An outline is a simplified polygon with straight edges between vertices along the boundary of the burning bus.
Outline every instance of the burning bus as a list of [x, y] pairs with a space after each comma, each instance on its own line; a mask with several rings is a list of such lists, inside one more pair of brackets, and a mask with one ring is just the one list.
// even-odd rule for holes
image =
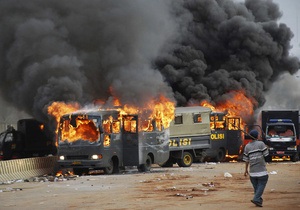
[[60, 168], [72, 168], [75, 174], [87, 174], [90, 169], [98, 169], [102, 170], [107, 174], [118, 173], [120, 168], [127, 166], [137, 166], [139, 171], [149, 171], [153, 163], [161, 164], [168, 160], [169, 154], [169, 136], [167, 131], [164, 127], [161, 119], [148, 118], [144, 118], [140, 115], [136, 114], [122, 114], [122, 111], [113, 109], [111, 110], [81, 111], [63, 115], [60, 119], [57, 136], [59, 164]]
[[161, 165], [164, 167], [172, 167], [175, 162], [181, 167], [187, 167], [191, 166], [193, 162], [202, 162], [206, 160], [224, 161], [228, 157], [238, 158], [240, 154], [242, 145], [241, 126], [240, 128], [241, 119], [238, 117], [230, 117], [227, 112], [212, 112], [211, 108], [200, 106], [194, 106], [190, 107], [176, 107], [174, 120], [170, 124], [170, 139], [169, 143], [170, 151], [170, 156], [167, 162]]
[[229, 91], [230, 100], [221, 101], [217, 104], [213, 105], [207, 101], [202, 101], [201, 106], [212, 108], [212, 113], [210, 117], [210, 126], [212, 130], [211, 139], [211, 149], [207, 151], [207, 155], [210, 159], [214, 159], [216, 161], [221, 161], [227, 159], [239, 160], [242, 156], [243, 148], [245, 144], [244, 133], [244, 129], [248, 121], [252, 121], [251, 120], [254, 114], [254, 109], [255, 101], [251, 98], [246, 97], [245, 91]]
[[241, 125], [241, 117], [228, 116], [228, 112], [212, 112], [210, 116], [210, 120], [211, 134], [210, 138], [211, 140], [211, 149], [206, 150], [206, 154], [209, 159], [212, 159], [218, 162], [223, 161], [227, 158], [232, 159], [239, 159], [242, 150], [243, 144], [243, 139]]

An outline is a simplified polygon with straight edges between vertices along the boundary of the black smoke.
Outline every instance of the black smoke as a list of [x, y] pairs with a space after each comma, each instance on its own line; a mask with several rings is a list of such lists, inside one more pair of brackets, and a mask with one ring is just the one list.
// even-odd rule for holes
[[70, 1], [50, 0], [42, 1], [2, 0], [0, 4], [0, 55], [1, 81], [0, 86], [3, 97], [15, 106], [39, 119], [43, 120], [47, 118], [46, 108], [54, 101], [71, 102], [75, 101], [84, 105], [92, 102], [97, 99], [108, 101], [113, 92], [115, 97], [119, 98], [123, 104], [128, 103], [141, 106], [150, 99], [158, 98], [161, 93], [173, 99], [172, 92], [159, 71], [154, 69], [151, 62], [163, 51], [163, 44], [173, 40], [177, 37], [176, 33], [177, 29], [176, 17], [172, 16], [170, 1], [163, 1], [129, 0], [123, 1], [75, 0]]
[[67, 1], [53, 0], [38, 1], [2, 0], [0, 4], [0, 91], [3, 98], [20, 110], [24, 111], [40, 120], [48, 119], [46, 108], [54, 101], [72, 102], [76, 101], [84, 105], [98, 99], [109, 100], [112, 94], [120, 99], [123, 104], [127, 103], [142, 106], [150, 99], [159, 98], [160, 93], [176, 101], [180, 107], [206, 99], [216, 103], [227, 97], [230, 90], [244, 90], [248, 96], [254, 98], [261, 107], [265, 101], [264, 94], [283, 72], [295, 73], [299, 67], [298, 59], [289, 55], [290, 41], [293, 35], [290, 29], [284, 24], [277, 23], [281, 15], [278, 6], [271, 1], [259, 0], [252, 0], [240, 3], [229, 0], [189, 0], [181, 1], [163, 0], [124, 0], [120, 1], [78, 0]]
[[205, 99], [215, 104], [221, 103], [224, 100], [228, 99], [230, 90], [244, 90], [248, 97], [253, 98], [257, 101], [257, 105], [254, 109], [262, 106], [265, 102], [265, 93], [282, 73], [287, 72], [294, 74], [299, 68], [299, 60], [295, 57], [289, 56], [289, 50], [291, 49], [290, 42], [293, 36], [292, 31], [284, 24], [279, 24], [278, 21], [282, 15], [278, 6], [271, 1], [257, 0], [248, 0], [243, 3], [239, 3], [228, 0], [196, 0], [192, 1], [184, 1], [184, 7], [193, 15], [188, 23], [186, 32], [174, 50], [166, 55], [160, 56], [156, 63], [158, 67], [171, 86], [178, 104], [183, 106], [187, 104], [201, 101]]

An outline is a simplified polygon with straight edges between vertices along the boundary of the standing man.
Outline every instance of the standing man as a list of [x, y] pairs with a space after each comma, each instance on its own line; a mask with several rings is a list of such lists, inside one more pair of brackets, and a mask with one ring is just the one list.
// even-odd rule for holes
[[[245, 146], [244, 150], [243, 159], [246, 162], [244, 175], [247, 176], [249, 173], [251, 183], [252, 183], [254, 190], [254, 196], [252, 200], [250, 201], [253, 203], [257, 206], [262, 207], [263, 200], [262, 197], [265, 187], [268, 181], [268, 173], [266, 167], [266, 163], [264, 157], [268, 156], [269, 152], [267, 146], [261, 141], [257, 141], [258, 135], [258, 131], [256, 130], [251, 130], [249, 134], [250, 134], [250, 136], [253, 140]], [[250, 169], [248, 173], [248, 170], [248, 166], [250, 166]]]

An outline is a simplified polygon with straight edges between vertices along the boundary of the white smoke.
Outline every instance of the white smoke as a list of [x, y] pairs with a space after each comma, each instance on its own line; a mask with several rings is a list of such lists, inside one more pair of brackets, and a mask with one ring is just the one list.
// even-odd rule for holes
[[294, 75], [292, 75], [288, 73], [286, 73], [280, 76], [276, 82], [274, 82], [271, 88], [266, 94], [266, 102], [263, 107], [262, 106], [260, 110], [286, 109], [300, 109], [300, 71], [298, 71], [298, 73]]

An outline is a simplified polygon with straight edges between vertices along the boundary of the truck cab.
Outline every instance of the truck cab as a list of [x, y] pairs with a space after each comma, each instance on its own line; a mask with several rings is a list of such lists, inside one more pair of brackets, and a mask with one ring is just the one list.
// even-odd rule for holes
[[53, 139], [53, 135], [49, 128], [42, 123], [34, 119], [20, 119], [17, 123], [17, 129], [11, 126], [8, 127], [6, 131], [2, 132], [0, 135], [0, 160], [5, 160], [25, 158], [36, 157], [41, 157], [49, 155], [56, 155], [56, 147]]
[[265, 143], [269, 148], [269, 155], [267, 159], [270, 162], [274, 156], [281, 157], [290, 157], [291, 161], [295, 162], [299, 160], [299, 110], [263, 110], [261, 114], [262, 124], [262, 128], [265, 134], [265, 138], [263, 139]]
[[266, 144], [269, 146], [269, 150], [270, 156], [277, 156], [281, 157], [286, 156], [290, 156], [291, 160], [293, 161], [297, 161], [298, 157], [297, 152], [297, 147], [296, 142], [297, 138], [296, 133], [296, 129], [294, 123], [289, 119], [270, 119], [266, 126]]

